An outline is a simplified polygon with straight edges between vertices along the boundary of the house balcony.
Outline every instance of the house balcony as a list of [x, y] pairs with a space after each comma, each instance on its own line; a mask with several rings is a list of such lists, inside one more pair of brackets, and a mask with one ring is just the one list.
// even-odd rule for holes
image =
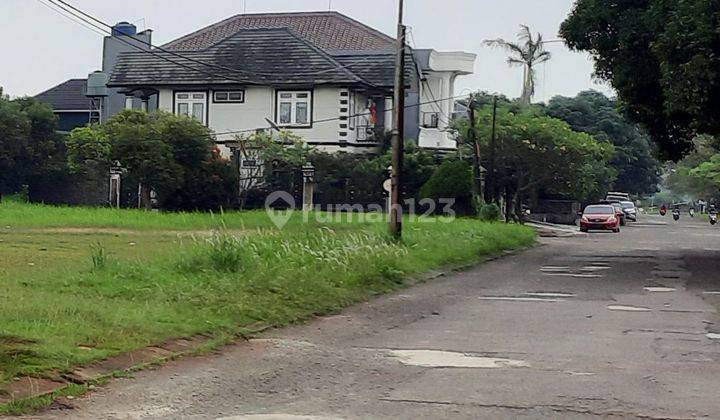
[[439, 112], [423, 112], [421, 115], [421, 124], [419, 138], [419, 146], [426, 149], [453, 150], [457, 149], [456, 135], [453, 131], [447, 129], [447, 123], [441, 120], [441, 116]]

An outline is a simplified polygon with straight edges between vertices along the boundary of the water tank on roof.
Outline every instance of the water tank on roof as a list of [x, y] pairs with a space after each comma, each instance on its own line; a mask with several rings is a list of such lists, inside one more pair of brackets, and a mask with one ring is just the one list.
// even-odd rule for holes
[[137, 27], [131, 23], [125, 22], [120, 22], [112, 27], [112, 36], [133, 36], [137, 34]]
[[88, 77], [87, 84], [86, 96], [91, 97], [108, 97], [108, 91], [107, 84], [109, 80], [109, 74], [99, 71], [91, 73]]

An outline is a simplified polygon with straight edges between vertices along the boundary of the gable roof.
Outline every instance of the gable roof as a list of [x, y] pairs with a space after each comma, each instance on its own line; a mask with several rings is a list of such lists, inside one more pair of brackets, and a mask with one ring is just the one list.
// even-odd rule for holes
[[[185, 52], [180, 56], [158, 51], [124, 53], [120, 56], [107, 86], [151, 86], [189, 84], [248, 84], [285, 86], [319, 84], [368, 84], [328, 54], [292, 33], [286, 28], [242, 30], [204, 50]], [[212, 65], [206, 66], [197, 63], [197, 60]]]
[[163, 48], [175, 51], [196, 51], [205, 49], [231, 36], [241, 30], [254, 29], [288, 28], [294, 33], [327, 52], [338, 51], [376, 51], [393, 49], [395, 40], [391, 37], [351, 18], [334, 11], [326, 12], [269, 13], [257, 14], [240, 14], [204, 28], [164, 45]]
[[34, 98], [51, 106], [55, 111], [70, 110], [90, 110], [90, 99], [84, 94], [86, 93], [87, 79], [70, 79], [60, 84], [37, 95]]

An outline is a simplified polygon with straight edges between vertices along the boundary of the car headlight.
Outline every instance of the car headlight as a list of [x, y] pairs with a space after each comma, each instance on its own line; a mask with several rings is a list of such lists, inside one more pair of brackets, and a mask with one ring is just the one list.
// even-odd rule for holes
[[613, 223], [611, 222], [616, 222], [617, 220], [618, 219], [614, 216], [611, 216], [611, 217], [607, 219], [607, 221]]

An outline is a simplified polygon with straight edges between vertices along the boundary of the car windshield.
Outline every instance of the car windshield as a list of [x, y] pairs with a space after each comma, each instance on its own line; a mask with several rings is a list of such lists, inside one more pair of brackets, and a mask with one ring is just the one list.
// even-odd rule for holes
[[623, 209], [630, 209], [635, 208], [635, 206], [632, 202], [626, 201], [620, 203]]
[[583, 214], [593, 215], [600, 214], [613, 214], [614, 210], [612, 206], [587, 206]]

